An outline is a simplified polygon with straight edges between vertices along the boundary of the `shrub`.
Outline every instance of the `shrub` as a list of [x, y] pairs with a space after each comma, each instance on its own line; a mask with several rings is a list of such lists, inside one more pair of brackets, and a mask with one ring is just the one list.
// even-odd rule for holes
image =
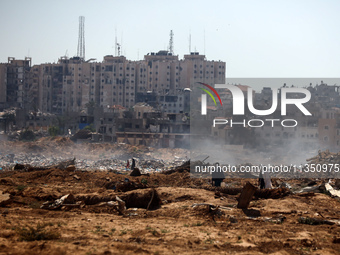
[[53, 126], [49, 127], [48, 131], [49, 135], [54, 137], [55, 136], [59, 135], [60, 133], [60, 128], [56, 126]]
[[53, 230], [49, 230], [49, 231], [45, 229], [46, 225], [42, 225], [38, 223], [37, 227], [28, 226], [28, 228], [23, 228], [17, 229], [17, 233], [19, 234], [19, 241], [26, 241], [45, 240], [51, 240], [60, 238], [61, 234], [57, 232], [53, 232]]

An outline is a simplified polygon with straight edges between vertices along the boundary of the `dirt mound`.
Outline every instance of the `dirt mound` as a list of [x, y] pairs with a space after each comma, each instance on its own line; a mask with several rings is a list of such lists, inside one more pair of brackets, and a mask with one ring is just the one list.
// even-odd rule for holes
[[[0, 204], [0, 229], [1, 251], [7, 254], [49, 253], [54, 254], [72, 253], [77, 254], [95, 253], [100, 254], [131, 253], [168, 254], [174, 253], [197, 254], [207, 250], [214, 255], [226, 250], [231, 253], [255, 254], [264, 253], [289, 254], [299, 254], [303, 251], [317, 251], [323, 254], [339, 254], [339, 200], [318, 192], [315, 196], [289, 195], [286, 189], [260, 190], [256, 199], [251, 200], [247, 210], [237, 209], [237, 196], [247, 181], [256, 186], [257, 179], [229, 179], [223, 180], [229, 187], [213, 188], [209, 179], [190, 178], [190, 173], [186, 171], [167, 174], [158, 173], [136, 177], [104, 171], [87, 172], [53, 168], [28, 172], [20, 171], [0, 171], [0, 193], [4, 202]], [[49, 233], [61, 233], [60, 240], [21, 242], [19, 234], [21, 230], [44, 223]], [[64, 201], [61, 205], [45, 206], [68, 195], [72, 194], [74, 199]], [[301, 187], [313, 180], [293, 180], [289, 183]], [[123, 201], [127, 209], [119, 214], [117, 196]], [[314, 225], [315, 219], [322, 220], [322, 224]], [[222, 196], [216, 196], [215, 191], [224, 192]], [[330, 221], [333, 225], [323, 224]], [[122, 183], [122, 188], [117, 187]]]
[[161, 204], [161, 200], [158, 193], [155, 189], [145, 191], [145, 190], [134, 191], [123, 196], [119, 196], [125, 201], [126, 207], [127, 208], [135, 208], [154, 209], [158, 209]]
[[[139, 189], [147, 188], [147, 186], [146, 185], [139, 182], [139, 181], [136, 182], [130, 181], [126, 182], [124, 182], [116, 183], [115, 186], [117, 192], [124, 192]], [[107, 188], [111, 187], [112, 183], [106, 185], [106, 189]]]
[[73, 141], [76, 141], [78, 139], [87, 139], [91, 138], [92, 134], [91, 136], [91, 131], [87, 129], [83, 129], [81, 130], [80, 130], [73, 135], [70, 139]]
[[82, 201], [87, 205], [94, 205], [102, 202], [115, 201], [116, 201], [116, 194], [105, 194], [93, 193], [91, 194], [81, 194], [75, 195], [75, 199], [78, 201]]
[[130, 174], [130, 176], [141, 176], [141, 172], [140, 172], [139, 168], [136, 168], [136, 166]]
[[255, 192], [254, 197], [258, 198], [262, 198], [269, 199], [269, 198], [274, 199], [282, 198], [287, 196], [293, 193], [288, 189], [286, 188], [279, 188], [277, 189], [257, 189]]

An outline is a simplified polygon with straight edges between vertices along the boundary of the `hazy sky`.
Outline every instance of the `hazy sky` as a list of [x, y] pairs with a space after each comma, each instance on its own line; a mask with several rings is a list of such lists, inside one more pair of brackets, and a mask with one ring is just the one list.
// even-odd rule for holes
[[130, 60], [142, 59], [145, 54], [168, 48], [170, 30], [174, 31], [174, 52], [181, 58], [189, 52], [189, 34], [191, 34], [191, 51], [197, 50], [201, 53], [205, 53], [208, 60], [221, 60], [227, 62], [227, 77], [339, 77], [340, 73], [340, 0], [303, 1], [277, 0], [235, 1], [203, 1], [149, 0], [139, 1], [135, 0], [89, 1], [7, 0], [0, 0], [0, 62], [6, 62], [9, 56], [19, 59], [29, 55], [35, 64], [55, 62], [66, 53], [69, 57], [76, 56], [78, 37], [78, 16], [85, 16], [85, 31], [86, 59], [95, 58], [101, 62], [104, 55], [114, 55], [115, 29], [117, 33], [118, 41], [122, 43], [122, 53]]

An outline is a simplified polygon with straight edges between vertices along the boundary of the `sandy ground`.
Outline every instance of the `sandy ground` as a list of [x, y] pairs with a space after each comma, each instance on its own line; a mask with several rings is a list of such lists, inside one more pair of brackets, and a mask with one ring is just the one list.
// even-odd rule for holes
[[[71, 169], [47, 169], [28, 172], [20, 171], [1, 171], [0, 176], [0, 254], [159, 254], [331, 254], [340, 254], [340, 225], [335, 221], [340, 220], [340, 200], [323, 193], [313, 193], [291, 194], [277, 199], [253, 198], [247, 211], [236, 208], [238, 195], [217, 195], [207, 179], [191, 179], [188, 172], [175, 172], [169, 175], [159, 173], [148, 176], [132, 177], [105, 171], [87, 172]], [[120, 196], [137, 192], [143, 193], [150, 190], [154, 187], [161, 202], [157, 208], [148, 209], [129, 207], [123, 216], [114, 207], [99, 203], [101, 198]], [[66, 194], [72, 194], [76, 197], [87, 196], [92, 198], [93, 203], [82, 204], [79, 208], [62, 207], [55, 210], [39, 209], [44, 202], [55, 200]], [[34, 228], [38, 233], [37, 226], [40, 226], [41, 233], [52, 236], [52, 240], [43, 240], [25, 241], [25, 229]], [[120, 192], [111, 189], [112, 183], [123, 183], [126, 177], [134, 184], [143, 185], [143, 189]], [[334, 221], [332, 224], [311, 225], [299, 223], [300, 216]], [[257, 179], [225, 179], [226, 184], [232, 187], [241, 188], [248, 181], [256, 186]], [[305, 185], [303, 180], [291, 180], [291, 184], [300, 187]], [[201, 203], [209, 204], [213, 206], [204, 205], [192, 206]], [[211, 210], [219, 206], [216, 210]]]

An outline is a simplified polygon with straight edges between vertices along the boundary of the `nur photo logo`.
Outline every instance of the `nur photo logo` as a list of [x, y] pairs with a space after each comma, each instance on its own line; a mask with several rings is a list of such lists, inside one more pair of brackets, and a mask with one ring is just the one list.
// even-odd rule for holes
[[[223, 105], [220, 95], [217, 93], [216, 89], [228, 89], [232, 98], [232, 108], [233, 110], [232, 115], [245, 115], [245, 99], [247, 102], [247, 107], [252, 114], [258, 116], [268, 116], [273, 114], [277, 109], [280, 104], [281, 107], [280, 112], [281, 116], [287, 116], [287, 105], [294, 105], [301, 111], [303, 115], [308, 116], [312, 115], [303, 104], [307, 103], [311, 98], [311, 94], [309, 90], [305, 88], [301, 88], [291, 87], [292, 88], [285, 87], [278, 89], [272, 89], [272, 103], [269, 109], [256, 109], [254, 105], [254, 97], [253, 99], [254, 92], [252, 88], [248, 87], [245, 94], [237, 85], [217, 84], [213, 87], [205, 83], [197, 82], [211, 90], [217, 97], [222, 107]], [[271, 126], [274, 127], [274, 122], [280, 121], [283, 127], [295, 127], [299, 123], [294, 119], [251, 119], [247, 121], [245, 119], [241, 122], [234, 122], [230, 119], [217, 118], [213, 120], [213, 128], [218, 124], [225, 124], [229, 123], [231, 127], [237, 124], [241, 124], [244, 126], [248, 125], [250, 127], [262, 127], [265, 122], [271, 122]], [[212, 99], [217, 108], [217, 103], [215, 97], [210, 91], [204, 88], [198, 87], [198, 88], [207, 93], [207, 94], [201, 94], [201, 115], [207, 115], [207, 95], [208, 94]], [[303, 95], [296, 98], [291, 98], [288, 96], [293, 94], [298, 94]], [[293, 123], [291, 126], [286, 123]]]

